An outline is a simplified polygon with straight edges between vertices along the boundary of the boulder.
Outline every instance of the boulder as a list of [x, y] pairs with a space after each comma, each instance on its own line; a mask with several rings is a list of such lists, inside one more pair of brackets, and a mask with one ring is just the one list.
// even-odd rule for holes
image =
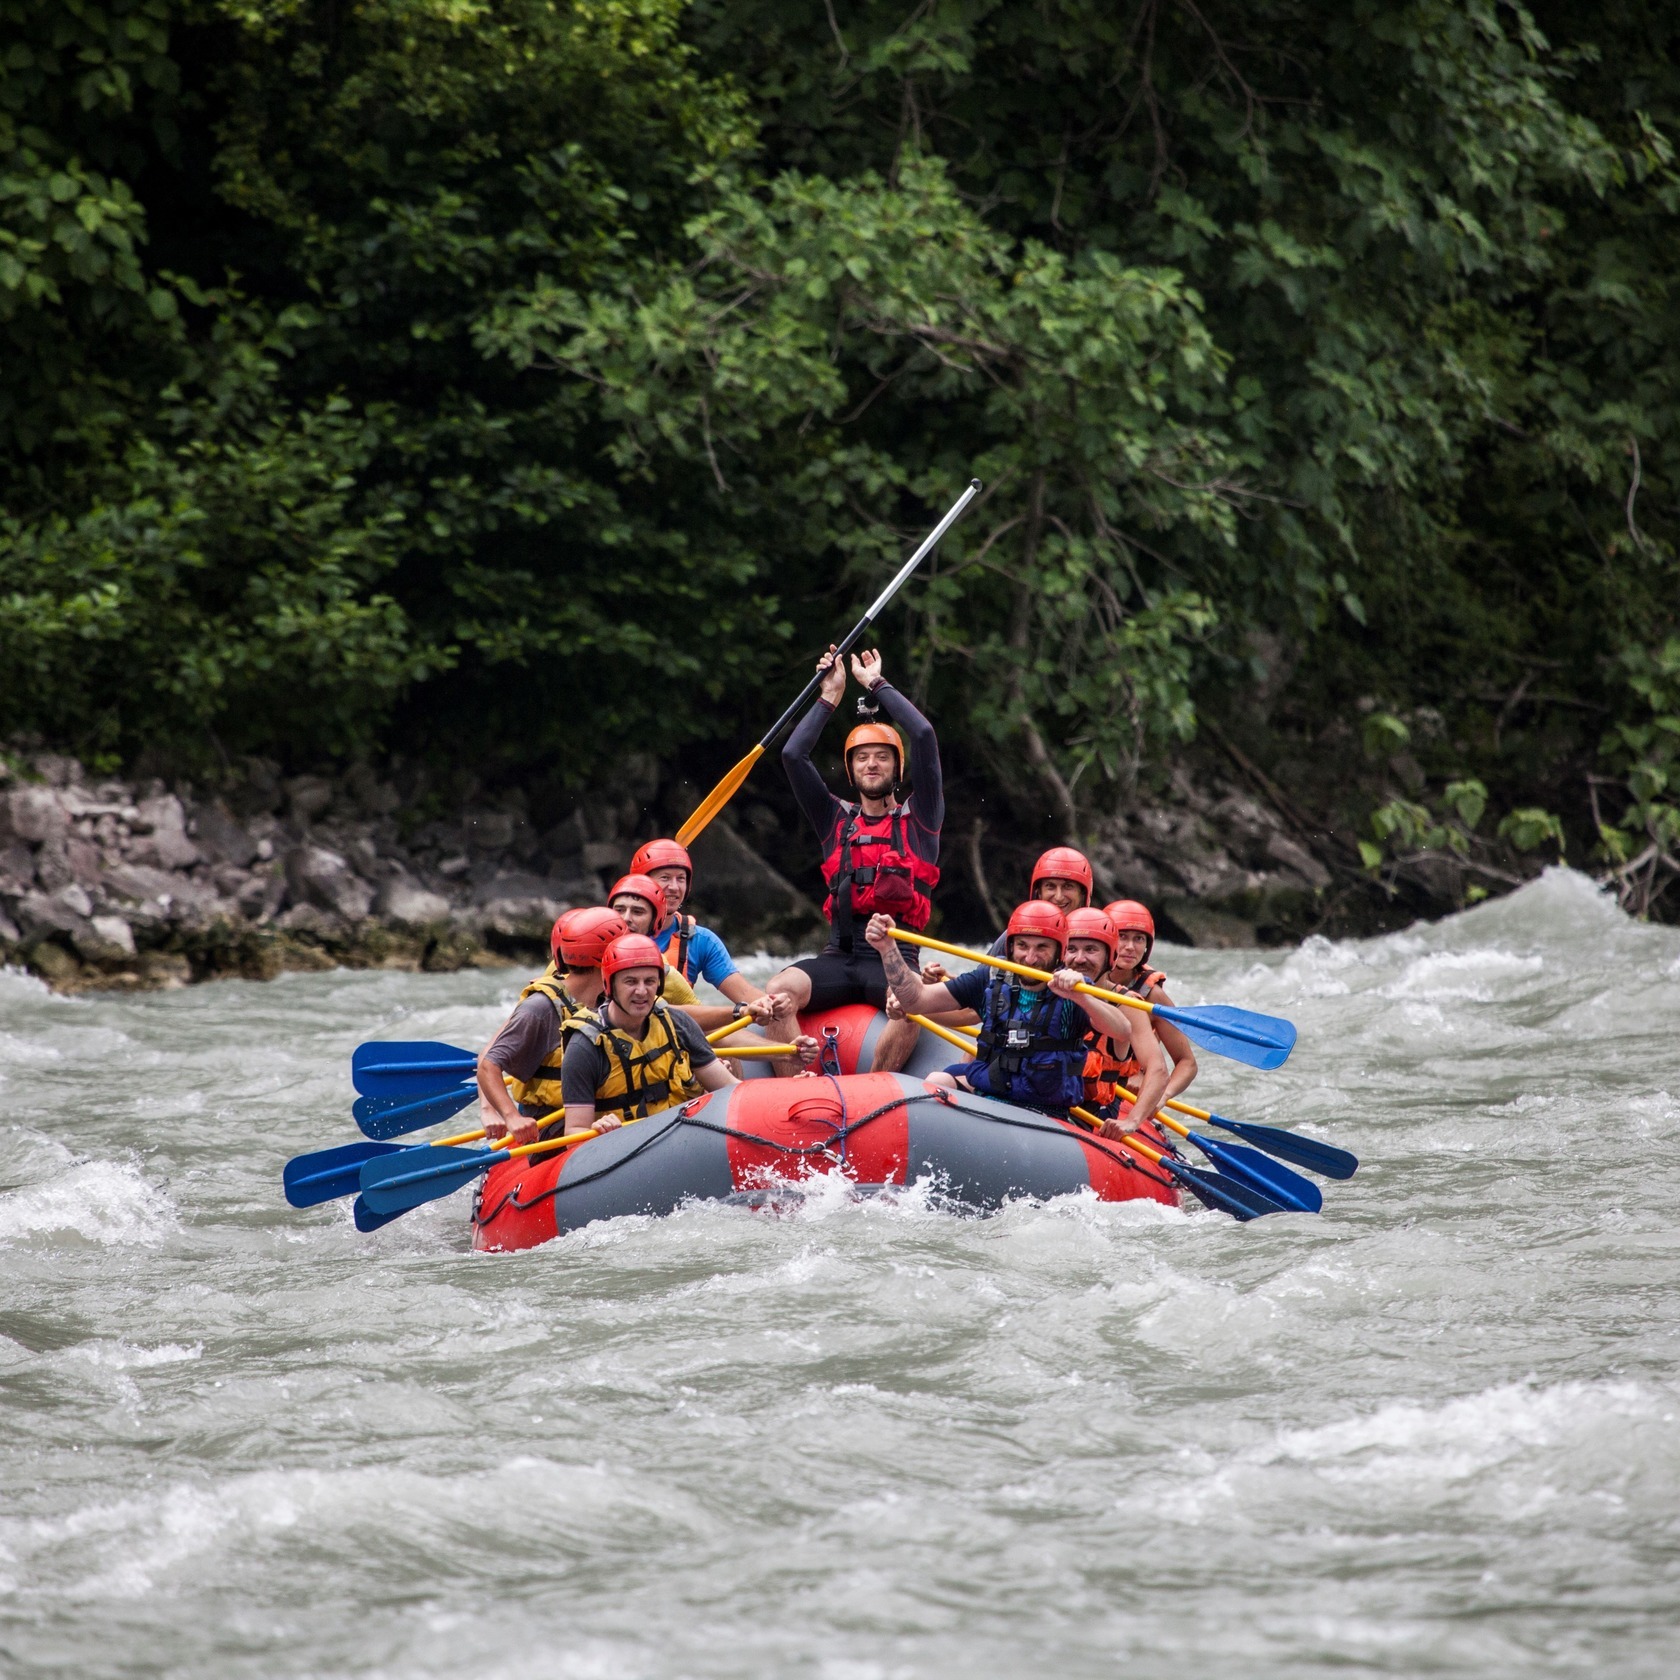
[[4, 911], [0, 911], [0, 945], [10, 945], [15, 944], [21, 939], [21, 931], [17, 925]]
[[313, 905], [353, 923], [366, 919], [372, 906], [373, 888], [356, 874], [344, 857], [321, 846], [308, 845], [295, 848], [285, 859], [285, 877], [294, 900]]
[[213, 862], [248, 867], [257, 855], [257, 843], [251, 834], [229, 811], [225, 805], [218, 801], [198, 807], [193, 818], [194, 837], [202, 854]]
[[325, 811], [332, 802], [334, 791], [331, 781], [321, 776], [302, 775], [285, 780], [283, 786], [291, 814], [295, 820], [307, 824]]
[[63, 840], [68, 833], [69, 815], [64, 803], [54, 789], [37, 786], [13, 788], [0, 803], [0, 824], [4, 825], [0, 838], [15, 839], [36, 844]]
[[27, 890], [33, 879], [34, 867], [34, 853], [30, 847], [21, 841], [15, 841], [0, 849], [0, 895], [9, 892], [18, 893]]
[[76, 882], [76, 874], [70, 863], [66, 841], [59, 839], [46, 842], [37, 851], [34, 861], [35, 877], [44, 892], [55, 893]]
[[483, 906], [478, 922], [485, 931], [509, 943], [547, 945], [554, 921], [567, 906], [551, 898], [520, 897], [494, 899]]
[[378, 915], [402, 927], [417, 931], [448, 922], [451, 909], [449, 901], [440, 895], [429, 891], [408, 876], [396, 876], [384, 882], [378, 890], [374, 906]]
[[516, 818], [510, 812], [491, 810], [473, 810], [463, 814], [462, 831], [468, 845], [479, 852], [494, 852], [504, 850], [511, 844], [514, 837]]
[[129, 849], [129, 860], [139, 865], [167, 870], [185, 869], [200, 861], [201, 853], [186, 832], [186, 815], [180, 799], [172, 794], [163, 793], [138, 802], [137, 834]]
[[1314, 890], [1321, 890], [1331, 884], [1331, 874], [1302, 844], [1279, 832], [1273, 832], [1266, 840], [1266, 853], [1269, 858], [1299, 876]]
[[314, 903], [301, 903], [294, 906], [277, 919], [275, 925], [286, 933], [329, 945], [340, 945], [348, 943], [352, 936], [352, 928], [348, 919]]
[[827, 935], [819, 907], [760, 856], [724, 819], [714, 820], [689, 848], [695, 865], [694, 912], [704, 921], [709, 913], [728, 923], [738, 942], [760, 941], [786, 951]]
[[85, 893], [79, 887], [71, 887], [60, 893], [27, 893], [17, 900], [13, 911], [23, 942], [32, 944], [57, 935], [74, 935], [85, 926], [92, 907]]
[[132, 931], [127, 921], [116, 915], [93, 916], [85, 926], [72, 931], [71, 938], [77, 952], [86, 961], [102, 965], [119, 963], [136, 957], [136, 946]]

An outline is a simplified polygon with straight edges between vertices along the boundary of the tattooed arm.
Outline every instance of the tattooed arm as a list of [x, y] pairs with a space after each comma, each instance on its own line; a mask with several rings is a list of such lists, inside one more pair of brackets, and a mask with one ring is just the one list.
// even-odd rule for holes
[[886, 981], [906, 1013], [941, 1013], [967, 1007], [954, 1000], [945, 984], [928, 984], [905, 960], [890, 932], [896, 924], [890, 916], [876, 913], [869, 921], [865, 937], [869, 944], [880, 954]]

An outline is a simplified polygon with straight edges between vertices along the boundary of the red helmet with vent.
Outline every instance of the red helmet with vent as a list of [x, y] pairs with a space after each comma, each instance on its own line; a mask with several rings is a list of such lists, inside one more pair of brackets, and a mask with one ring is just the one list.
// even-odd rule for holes
[[1111, 965], [1115, 957], [1119, 933], [1106, 913], [1094, 907], [1080, 907], [1066, 916], [1068, 940], [1083, 939], [1097, 941], [1105, 945]]
[[603, 981], [610, 997], [612, 978], [619, 973], [629, 970], [649, 968], [658, 970], [663, 981], [664, 965], [663, 956], [654, 940], [646, 935], [626, 933], [611, 941], [602, 956], [601, 967]]
[[692, 881], [693, 869], [690, 853], [674, 839], [656, 838], [643, 843], [635, 852], [629, 866], [632, 875], [650, 875], [653, 869], [679, 867], [686, 871]]
[[1029, 889], [1030, 895], [1036, 896], [1040, 880], [1059, 879], [1072, 881], [1084, 889], [1088, 905], [1094, 891], [1094, 879], [1092, 867], [1086, 856], [1073, 847], [1059, 846], [1048, 850], [1041, 855], [1034, 866]]
[[642, 898], [651, 905], [654, 913], [653, 926], [656, 930], [662, 927], [669, 913], [664, 892], [657, 882], [644, 874], [632, 873], [619, 879], [613, 886], [608, 895], [609, 904], [619, 896], [628, 895]]
[[1059, 952], [1065, 952], [1068, 935], [1068, 920], [1059, 909], [1045, 901], [1033, 900], [1017, 906], [1010, 915], [1006, 929], [1006, 937], [1030, 936], [1054, 939]]
[[588, 907], [565, 911], [554, 924], [550, 947], [557, 962], [578, 967], [599, 967], [608, 944], [629, 932], [628, 926], [617, 912], [605, 907]]

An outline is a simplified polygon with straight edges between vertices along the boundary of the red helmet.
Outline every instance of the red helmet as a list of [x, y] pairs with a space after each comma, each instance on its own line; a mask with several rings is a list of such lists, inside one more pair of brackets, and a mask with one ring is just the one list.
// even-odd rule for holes
[[1017, 906], [1010, 916], [1006, 929], [1006, 939], [1019, 935], [1035, 936], [1054, 939], [1060, 952], [1065, 952], [1068, 935], [1068, 920], [1059, 909], [1045, 901], [1033, 900]]
[[579, 967], [598, 967], [608, 944], [630, 931], [622, 917], [607, 907], [589, 907], [569, 910], [556, 920], [551, 938], [551, 949], [557, 962]]
[[1039, 881], [1046, 879], [1062, 879], [1071, 881], [1083, 887], [1086, 896], [1085, 901], [1089, 905], [1094, 891], [1094, 878], [1091, 864], [1084, 854], [1071, 847], [1059, 846], [1048, 850], [1040, 856], [1034, 867], [1029, 888], [1029, 896], [1036, 896]]
[[856, 725], [849, 733], [844, 743], [843, 756], [848, 781], [855, 785], [851, 767], [851, 755], [855, 747], [874, 744], [891, 746], [896, 754], [895, 781], [902, 780], [905, 772], [906, 757], [903, 742], [897, 730], [889, 725], [876, 722], [867, 722]]
[[629, 866], [632, 875], [648, 875], [656, 868], [679, 867], [687, 871], [692, 881], [693, 867], [689, 852], [674, 839], [656, 838], [643, 843], [635, 852]]
[[1106, 913], [1094, 907], [1075, 908], [1066, 917], [1068, 940], [1081, 939], [1099, 941], [1105, 946], [1111, 965], [1115, 957], [1119, 933]]
[[1146, 933], [1152, 946], [1156, 936], [1155, 922], [1148, 908], [1140, 902], [1132, 900], [1119, 900], [1104, 907], [1104, 912], [1112, 923], [1117, 933], [1132, 931]]
[[644, 874], [632, 873], [619, 879], [613, 886], [608, 895], [608, 902], [623, 894], [642, 898], [652, 906], [654, 914], [653, 927], [657, 929], [662, 927], [668, 916], [667, 904], [663, 890], [659, 884]]
[[649, 936], [629, 933], [624, 933], [609, 943], [600, 962], [603, 982], [610, 997], [612, 978], [620, 972], [635, 969], [651, 968], [659, 970], [663, 981], [664, 961], [663, 956], [654, 940]]

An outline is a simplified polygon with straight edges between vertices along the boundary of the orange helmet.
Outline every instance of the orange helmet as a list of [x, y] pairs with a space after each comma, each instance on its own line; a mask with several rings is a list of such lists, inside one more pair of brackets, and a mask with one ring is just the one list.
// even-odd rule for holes
[[1046, 879], [1060, 879], [1072, 881], [1084, 888], [1086, 905], [1090, 903], [1094, 890], [1094, 878], [1091, 864], [1084, 854], [1071, 847], [1057, 845], [1041, 855], [1034, 866], [1029, 888], [1029, 896], [1036, 896], [1039, 881]]
[[662, 927], [668, 915], [667, 903], [662, 887], [648, 876], [638, 873], [631, 873], [623, 877], [614, 884], [608, 895], [609, 904], [620, 895], [628, 895], [642, 898], [651, 905], [654, 913], [653, 927], [657, 930]]
[[857, 725], [850, 731], [844, 743], [843, 756], [848, 781], [855, 785], [851, 767], [851, 755], [854, 748], [864, 745], [874, 744], [890, 746], [895, 751], [897, 762], [895, 781], [902, 780], [905, 772], [906, 758], [903, 742], [897, 730], [889, 725], [876, 722], [865, 722]]
[[1017, 906], [1011, 914], [1006, 927], [1006, 939], [1019, 935], [1035, 936], [1054, 939], [1060, 952], [1065, 952], [1069, 931], [1068, 920], [1059, 909], [1045, 901], [1033, 900]]
[[1066, 915], [1068, 940], [1081, 939], [1099, 941], [1105, 946], [1111, 965], [1115, 957], [1119, 932], [1106, 913], [1094, 907], [1079, 907]]
[[1144, 932], [1150, 942], [1146, 951], [1146, 959], [1152, 948], [1157, 934], [1152, 915], [1148, 908], [1140, 902], [1133, 900], [1120, 900], [1106, 905], [1105, 910], [1117, 933], [1128, 932]]
[[679, 867], [687, 871], [692, 881], [693, 867], [689, 852], [674, 839], [656, 838], [643, 843], [635, 852], [629, 866], [631, 875], [649, 875], [654, 868]]
[[625, 933], [610, 942], [602, 956], [601, 967], [603, 983], [610, 997], [612, 979], [616, 974], [628, 970], [650, 968], [658, 970], [663, 981], [664, 965], [663, 956], [653, 939], [645, 935]]
[[630, 931], [622, 917], [607, 907], [589, 907], [566, 911], [556, 920], [551, 939], [551, 948], [557, 962], [578, 967], [599, 967], [608, 944]]

